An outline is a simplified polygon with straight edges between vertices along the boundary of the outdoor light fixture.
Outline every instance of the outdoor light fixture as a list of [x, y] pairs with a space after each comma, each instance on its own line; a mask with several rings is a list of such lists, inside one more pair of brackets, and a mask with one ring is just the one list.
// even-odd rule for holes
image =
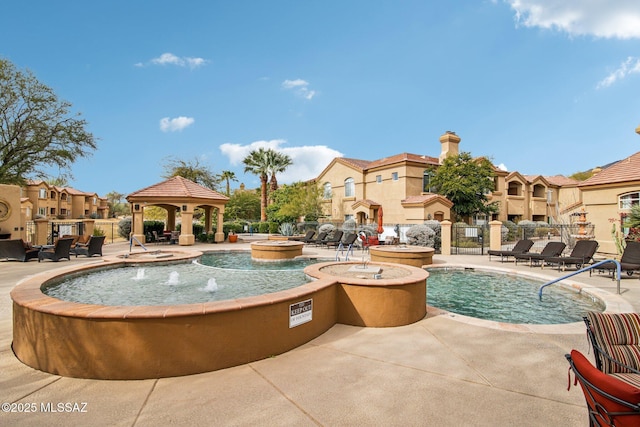
[[134, 206], [134, 210], [137, 211], [141, 210], [140, 209], [140, 205], [139, 204], [135, 204]]
[[187, 209], [187, 205], [182, 205], [182, 211], [186, 211]]

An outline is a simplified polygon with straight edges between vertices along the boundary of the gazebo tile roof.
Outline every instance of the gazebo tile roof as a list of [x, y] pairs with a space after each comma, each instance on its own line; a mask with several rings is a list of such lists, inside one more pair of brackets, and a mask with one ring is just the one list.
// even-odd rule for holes
[[204, 199], [226, 201], [230, 199], [219, 193], [180, 176], [176, 176], [159, 183], [147, 187], [129, 194], [126, 198], [150, 197], [173, 198], [182, 198], [186, 197], [200, 199]]

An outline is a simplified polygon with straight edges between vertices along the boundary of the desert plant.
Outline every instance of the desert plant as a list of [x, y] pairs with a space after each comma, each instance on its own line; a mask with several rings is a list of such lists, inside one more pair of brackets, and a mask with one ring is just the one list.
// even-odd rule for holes
[[280, 225], [278, 229], [279, 233], [284, 236], [293, 236], [295, 231], [295, 228], [293, 224], [288, 222], [287, 222], [280, 224]]

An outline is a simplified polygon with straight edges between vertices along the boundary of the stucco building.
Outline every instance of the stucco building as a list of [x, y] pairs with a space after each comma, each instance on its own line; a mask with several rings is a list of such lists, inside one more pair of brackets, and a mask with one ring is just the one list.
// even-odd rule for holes
[[[324, 213], [334, 221], [342, 221], [353, 218], [360, 224], [376, 222], [378, 208], [383, 207], [385, 223], [417, 224], [429, 219], [450, 220], [452, 203], [443, 196], [431, 192], [430, 181], [434, 168], [439, 166], [447, 156], [458, 155], [461, 138], [453, 132], [448, 131], [439, 138], [440, 150], [438, 157], [407, 153], [398, 154], [372, 161], [347, 158], [334, 158], [315, 180], [324, 192]], [[500, 210], [492, 218], [480, 217], [473, 218], [475, 224], [492, 220], [510, 220], [516, 222], [524, 219], [547, 222], [557, 221], [563, 212], [580, 206], [580, 192], [578, 188], [578, 181], [561, 176], [528, 176], [495, 168], [495, 188], [488, 196], [490, 202], [498, 202]]]
[[31, 205], [29, 208], [31, 212], [27, 217], [28, 220], [38, 217], [52, 219], [104, 218], [108, 217], [109, 210], [106, 198], [101, 198], [95, 193], [84, 192], [70, 187], [61, 187], [50, 185], [44, 181], [31, 181], [22, 189], [23, 201], [23, 206], [28, 199]]

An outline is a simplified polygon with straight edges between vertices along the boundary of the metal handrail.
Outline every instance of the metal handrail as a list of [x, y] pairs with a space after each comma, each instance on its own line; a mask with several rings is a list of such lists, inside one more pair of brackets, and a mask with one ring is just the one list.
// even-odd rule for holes
[[[336, 255], [335, 259], [336, 261], [340, 261], [339, 253], [342, 254], [342, 253], [345, 249], [343, 242], [340, 242], [338, 246], [336, 251]], [[349, 253], [350, 251], [353, 255], [353, 244], [350, 244], [346, 250], [346, 254], [345, 261], [349, 261]]]
[[612, 262], [616, 264], [617, 276], [617, 294], [620, 294], [620, 287], [621, 267], [620, 262], [612, 259], [603, 260], [589, 266], [576, 271], [557, 279], [555, 279], [542, 285], [539, 289], [539, 299], [542, 300], [542, 292], [544, 288], [550, 285], [583, 272], [591, 270], [595, 268], [604, 264]]

